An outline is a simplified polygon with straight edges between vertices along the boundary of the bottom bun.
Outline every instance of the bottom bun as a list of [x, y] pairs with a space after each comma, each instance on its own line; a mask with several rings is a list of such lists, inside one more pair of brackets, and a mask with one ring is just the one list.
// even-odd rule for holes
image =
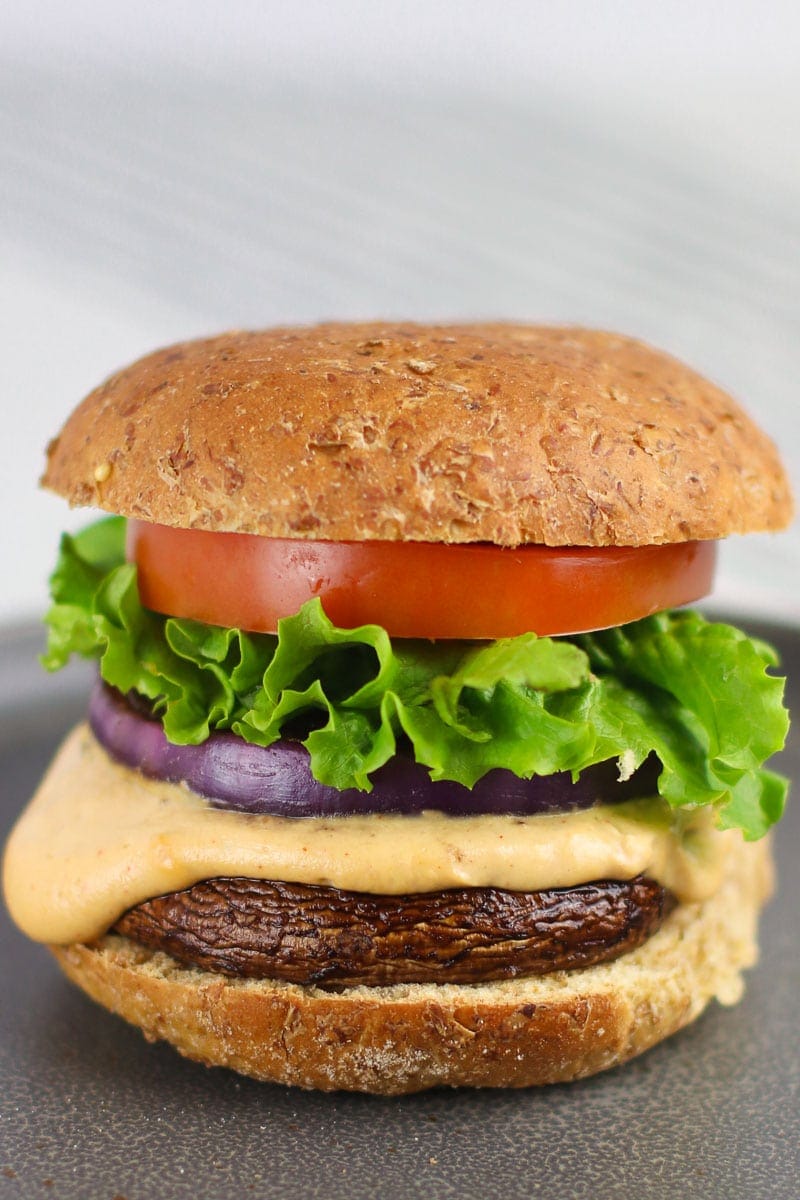
[[167, 1039], [184, 1055], [210, 1065], [222, 1065], [258, 1079], [309, 1088], [403, 1094], [439, 1086], [518, 1087], [568, 1081], [612, 1067], [638, 1054], [695, 1019], [714, 996], [725, 1005], [735, 1003], [742, 994], [741, 971], [755, 962], [757, 915], [772, 886], [770, 848], [763, 842], [735, 845], [721, 889], [705, 903], [680, 905], [645, 945], [611, 963], [570, 972], [491, 983], [454, 985], [410, 984], [378, 988], [354, 987], [337, 992], [275, 981], [235, 979], [178, 964], [162, 952], [151, 952], [124, 937], [108, 936], [95, 944], [51, 948], [67, 975], [94, 999], [141, 1028], [148, 1040]]

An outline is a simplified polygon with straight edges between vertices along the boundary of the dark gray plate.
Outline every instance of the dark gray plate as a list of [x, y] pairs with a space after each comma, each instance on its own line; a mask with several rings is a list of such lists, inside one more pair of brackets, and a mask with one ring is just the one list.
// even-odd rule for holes
[[[692, 1027], [624, 1067], [581, 1083], [525, 1092], [438, 1092], [400, 1099], [314, 1094], [264, 1085], [186, 1062], [165, 1045], [147, 1045], [138, 1032], [94, 1005], [64, 981], [46, 951], [21, 937], [0, 913], [0, 956], [3, 992], [0, 1001], [0, 1196], [133, 1200], [254, 1196], [299, 1199], [310, 1197], [543, 1197], [634, 1200], [733, 1198], [795, 1200], [800, 1193], [798, 1092], [800, 1088], [797, 915], [800, 910], [800, 810], [796, 804], [781, 827], [778, 843], [780, 891], [763, 919], [762, 960], [740, 1005], [728, 1011], [715, 1005]], [[46, 681], [33, 660], [37, 636], [20, 630], [0, 640], [0, 779], [3, 834], [28, 796], [60, 737], [82, 713], [86, 674], [80, 670]], [[800, 706], [800, 633], [769, 629], [794, 680], [793, 708]], [[800, 747], [796, 736], [781, 768], [800, 776]]]

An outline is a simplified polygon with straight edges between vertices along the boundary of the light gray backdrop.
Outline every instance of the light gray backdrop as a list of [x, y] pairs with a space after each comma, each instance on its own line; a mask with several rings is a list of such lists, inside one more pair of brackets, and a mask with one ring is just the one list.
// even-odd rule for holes
[[[675, 352], [735, 392], [781, 443], [796, 481], [800, 478], [800, 259], [800, 10], [792, 4], [632, 3], [558, 4], [509, 0], [492, 12], [484, 3], [232, 3], [24, 4], [0, 18], [0, 266], [0, 401], [5, 419], [0, 464], [4, 585], [0, 592], [0, 621], [40, 611], [58, 530], [85, 520], [35, 490], [44, 445], [77, 400], [109, 371], [161, 343], [222, 328], [334, 317], [499, 317], [579, 322], [632, 332]], [[800, 531], [785, 537], [734, 540], [726, 547], [718, 595], [723, 605], [795, 620], [799, 614]]]

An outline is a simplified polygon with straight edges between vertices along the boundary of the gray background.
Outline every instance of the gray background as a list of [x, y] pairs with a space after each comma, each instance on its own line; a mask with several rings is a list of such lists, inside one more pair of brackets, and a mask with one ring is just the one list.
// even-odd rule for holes
[[[266, 1085], [187, 1062], [165, 1045], [149, 1046], [138, 1032], [87, 1000], [65, 980], [45, 950], [22, 937], [0, 911], [0, 953], [3, 987], [0, 1009], [0, 1198], [11, 1200], [234, 1200], [250, 1196], [274, 1200], [441, 1200], [530, 1200], [797, 1200], [800, 1177], [800, 1058], [797, 1052], [800, 981], [796, 916], [800, 905], [800, 805], [793, 805], [775, 839], [781, 887], [763, 918], [761, 963], [748, 976], [744, 1000], [732, 1010], [713, 1005], [697, 1023], [624, 1067], [575, 1084], [516, 1092], [443, 1091], [390, 1099], [341, 1094], [325, 1095]], [[31, 790], [61, 732], [84, 711], [84, 670], [43, 682], [31, 661], [36, 636], [0, 635], [0, 839]], [[793, 684], [788, 703], [800, 707], [800, 638], [786, 630], [777, 636]], [[781, 766], [795, 778], [800, 774], [800, 744], [796, 736]]]
[[[224, 328], [333, 317], [506, 318], [580, 322], [634, 333], [674, 351], [737, 393], [781, 443], [796, 482], [800, 479], [800, 259], [800, 8], [792, 2], [620, 0], [555, 5], [545, 0], [364, 2], [148, 0], [133, 6], [89, 0], [5, 5], [0, 16], [0, 397], [12, 434], [0, 440], [0, 553], [15, 565], [0, 590], [0, 621], [40, 611], [58, 529], [85, 520], [34, 489], [45, 444], [78, 399], [107, 373], [159, 344]], [[800, 529], [782, 538], [734, 539], [725, 549], [718, 596], [724, 607], [797, 619]]]
[[[105, 374], [159, 344], [237, 325], [373, 316], [573, 321], [631, 332], [670, 349], [736, 392], [780, 442], [797, 485], [800, 475], [800, 146], [800, 9], [795, 3], [617, 0], [564, 4], [542, 0], [390, 2], [147, 0], [132, 6], [90, 0], [31, 0], [0, 12], [0, 402], [6, 426], [0, 445], [0, 623], [39, 612], [59, 528], [85, 520], [34, 489], [45, 443], [77, 400]], [[634, 1200], [797, 1197], [798, 1179], [798, 809], [796, 804], [778, 838], [781, 891], [765, 917], [763, 960], [740, 1007], [713, 1010], [687, 1031], [623, 1069], [578, 1085], [518, 1094], [439, 1093], [391, 1101], [300, 1094], [197, 1068], [97, 1010], [62, 980], [46, 955], [0, 920], [0, 1195], [135, 1199], [232, 1196], [419, 1197], [551, 1196]], [[61, 732], [83, 707], [79, 674], [43, 682], [32, 662], [38, 636], [8, 624], [0, 639], [0, 836], [21, 807]], [[733, 540], [726, 548], [717, 594], [725, 607], [797, 624], [800, 530], [782, 537]], [[796, 634], [784, 633], [789, 668], [800, 668]], [[796, 739], [785, 769], [800, 767]]]

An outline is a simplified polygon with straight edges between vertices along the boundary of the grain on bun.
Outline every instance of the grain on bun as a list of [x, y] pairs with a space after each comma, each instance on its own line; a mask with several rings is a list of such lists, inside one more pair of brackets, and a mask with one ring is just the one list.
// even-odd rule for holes
[[677, 360], [632, 338], [577, 328], [490, 324], [428, 326], [368, 323], [230, 333], [161, 349], [111, 377], [83, 402], [51, 445], [43, 483], [71, 502], [176, 527], [320, 540], [391, 540], [552, 545], [627, 546], [709, 539], [785, 526], [792, 511], [788, 484], [772, 443], [728, 395]]
[[[793, 509], [787, 479], [771, 441], [726, 393], [671, 357], [625, 336], [579, 329], [502, 324], [434, 325], [371, 323], [228, 333], [159, 350], [117, 373], [85, 399], [50, 446], [43, 483], [70, 501], [116, 515], [61, 543], [45, 666], [57, 670], [74, 653], [97, 659], [101, 676], [87, 727], [73, 732], [8, 843], [4, 880], [11, 914], [91, 997], [191, 1058], [294, 1086], [398, 1094], [438, 1086], [519, 1086], [572, 1080], [624, 1062], [693, 1020], [713, 998], [732, 1004], [757, 953], [756, 922], [772, 880], [768, 828], [780, 817], [787, 783], [762, 765], [783, 744], [788, 722], [767, 644], [694, 613], [665, 611], [707, 594], [718, 537], [785, 526]], [[329, 982], [298, 952], [308, 975], [277, 978], [272, 943], [303, 936], [302, 894], [320, 886], [332, 912], [345, 888], [347, 921], [379, 895], [380, 944], [409, 934], [393, 897], [470, 888], [469, 911], [491, 904], [497, 890], [537, 893], [642, 877], [658, 902], [645, 931], [589, 956], [589, 921], [576, 931], [576, 967], [535, 974], [488, 935], [489, 972], [470, 982], [436, 962], [435, 980], [385, 982], [398, 947], [375, 969], [375, 944], [363, 938], [351, 972]], [[443, 594], [444, 562], [502, 559], [523, 599], [538, 589], [551, 612], [507, 630], [494, 603], [510, 589], [459, 565], [434, 626], [416, 627], [424, 572], [407, 570], [412, 541], [433, 557], [425, 578]], [[279, 569], [256, 568], [286, 605], [283, 569], [312, 582], [312, 597], [246, 624], [232, 594], [255, 592], [235, 565], [283, 540]], [[310, 803], [310, 778], [326, 790], [326, 813], [290, 810], [271, 786], [240, 797], [246, 743], [248, 764], [266, 748], [305, 764], [288, 788]], [[297, 887], [199, 889], [204, 921], [167, 954], [179, 890], [236, 878]], [[375, 571], [344, 572], [327, 591], [308, 544], [326, 543], [335, 559], [354, 541]], [[554, 812], [511, 808], [504, 776], [550, 789], [562, 779]], [[492, 776], [492, 808], [437, 808], [437, 783], [466, 791]], [[629, 788], [589, 795], [579, 812], [570, 788], [601, 764]], [[378, 774], [395, 760], [422, 791], [416, 812]], [[364, 616], [347, 621], [321, 602], [338, 591], [347, 601], [369, 575]], [[376, 614], [379, 553], [386, 556], [382, 601], [403, 591], [399, 626]], [[491, 629], [464, 633], [453, 612], [467, 609], [480, 592]], [[414, 955], [431, 963], [436, 919], [414, 927]], [[301, 898], [289, 933], [284, 906], [257, 898], [282, 892]], [[347, 791], [375, 797], [359, 816], [339, 798]], [[607, 621], [597, 619], [602, 588], [622, 607]], [[214, 954], [234, 921], [236, 954]], [[341, 947], [338, 914], [320, 947]], [[581, 612], [564, 617], [568, 593]]]

